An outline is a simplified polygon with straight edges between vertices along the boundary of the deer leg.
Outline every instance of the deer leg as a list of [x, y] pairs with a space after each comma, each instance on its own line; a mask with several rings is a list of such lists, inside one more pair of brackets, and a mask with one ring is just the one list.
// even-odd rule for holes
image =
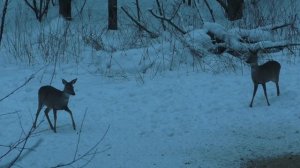
[[254, 83], [254, 87], [253, 94], [251, 102], [249, 106], [252, 107], [253, 101], [256, 94], [257, 88], [258, 88], [258, 84]]
[[49, 114], [48, 116], [50, 109], [51, 111], [51, 109], [47, 107], [44, 112], [47, 120], [49, 124], [51, 129], [53, 130], [53, 126], [49, 118]]
[[57, 115], [57, 110], [53, 109], [54, 117], [54, 131], [56, 134], [56, 129]]
[[66, 111], [70, 114], [72, 121], [73, 129], [76, 130], [76, 127], [72, 113], [72, 111], [67, 107], [66, 106], [65, 111]]
[[277, 94], [278, 97], [280, 94], [279, 84], [280, 83], [276, 82]]
[[267, 102], [268, 106], [270, 106], [267, 95], [266, 86], [266, 84], [264, 83], [262, 84], [264, 92]]
[[35, 120], [33, 124], [33, 128], [36, 128], [36, 123], [40, 112], [42, 108], [42, 104], [39, 103], [38, 108], [36, 114]]

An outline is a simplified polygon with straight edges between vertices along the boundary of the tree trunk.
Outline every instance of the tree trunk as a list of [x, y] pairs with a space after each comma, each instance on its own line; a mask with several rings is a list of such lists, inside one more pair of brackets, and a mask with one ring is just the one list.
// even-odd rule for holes
[[117, 18], [117, 0], [108, 0], [108, 29], [111, 30], [116, 30], [118, 29]]
[[230, 21], [241, 19], [243, 16], [243, 12], [244, 0], [227, 0], [228, 2], [228, 9], [227, 13], [229, 20], [232, 20]]
[[59, 0], [59, 14], [65, 18], [67, 20], [72, 20], [71, 11], [71, 0]]
[[[242, 18], [243, 16], [243, 10], [244, 4], [244, 0], [222, 0], [216, 0], [222, 7], [225, 11], [227, 18], [231, 21], [237, 20]], [[227, 1], [227, 5], [226, 2], [226, 1]]]
[[188, 6], [192, 6], [192, 0], [183, 0], [183, 3], [187, 3]]

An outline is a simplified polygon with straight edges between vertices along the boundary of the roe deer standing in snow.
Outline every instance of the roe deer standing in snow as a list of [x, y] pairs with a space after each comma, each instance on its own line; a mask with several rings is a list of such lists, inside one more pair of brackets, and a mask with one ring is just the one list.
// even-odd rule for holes
[[[72, 111], [68, 108], [69, 96], [71, 95], [75, 95], [73, 84], [75, 84], [77, 80], [78, 79], [73, 79], [72, 81], [68, 82], [66, 80], [62, 79], [62, 83], [64, 84], [64, 89], [65, 90], [61, 91], [51, 86], [43, 86], [39, 89], [38, 94], [38, 107], [35, 120], [33, 126], [35, 129], [36, 125], [37, 119], [41, 110], [44, 105], [46, 105], [45, 114], [48, 122], [51, 128], [55, 133], [56, 131], [57, 110], [64, 110], [70, 114], [72, 121], [74, 131], [76, 128], [72, 113]], [[53, 109], [54, 115], [54, 128], [49, 118], [48, 114], [51, 109]]]
[[252, 99], [250, 105], [250, 107], [252, 107], [253, 101], [254, 98], [258, 87], [258, 84], [262, 84], [264, 92], [264, 94], [266, 98], [268, 106], [270, 105], [269, 101], [268, 100], [266, 88], [266, 82], [272, 81], [276, 84], [277, 92], [277, 96], [281, 95], [280, 94], [279, 85], [279, 77], [281, 66], [277, 61], [272, 60], [265, 63], [261, 65], [258, 65], [258, 59], [257, 52], [250, 52], [250, 56], [248, 58], [246, 62], [251, 65], [251, 72], [252, 80], [254, 85], [254, 89]]

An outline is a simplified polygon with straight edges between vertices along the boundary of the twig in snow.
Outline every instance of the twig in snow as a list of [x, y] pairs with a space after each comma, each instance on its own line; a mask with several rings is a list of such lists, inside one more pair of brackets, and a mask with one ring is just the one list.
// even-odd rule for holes
[[31, 81], [34, 77], [33, 73], [23, 84], [12, 91], [7, 95], [0, 99], [0, 102], [7, 98], [23, 87]]
[[80, 126], [79, 133], [76, 146], [76, 149], [73, 160], [75, 160], [77, 156], [79, 145], [81, 139], [81, 135], [84, 121], [85, 121], [86, 116], [87, 112], [87, 110], [86, 108], [84, 115]]
[[16, 112], [12, 112], [1, 114], [0, 113], [0, 118], [2, 116], [14, 114], [18, 113], [20, 111], [14, 111]]
[[[26, 148], [26, 145], [29, 139], [32, 135], [32, 134], [36, 129], [40, 125], [41, 121], [37, 126], [36, 128], [33, 127], [33, 125], [27, 133], [24, 133], [24, 131], [23, 129], [20, 137], [19, 140], [14, 143], [14, 144], [9, 146], [9, 150], [5, 153], [0, 156], [0, 161], [9, 154], [16, 149], [19, 150], [19, 151], [16, 157], [9, 163], [4, 167], [8, 167], [9, 168], [15, 165], [16, 162], [18, 161], [22, 154], [24, 150], [27, 150], [31, 148]], [[21, 136], [23, 135], [25, 134], [25, 138], [22, 139]], [[22, 144], [22, 143], [24, 144], [20, 147], [18, 146]], [[37, 146], [39, 143], [38, 141]]]
[[295, 27], [295, 24], [297, 20], [297, 15], [296, 15], [292, 18], [291, 22], [290, 20], [286, 21], [284, 22], [286, 23], [282, 23], [275, 25], [270, 25], [263, 27], [261, 27], [262, 30], [271, 31], [269, 30], [274, 31], [278, 29], [284, 28], [289, 26], [291, 27]]
[[47, 66], [48, 65], [42, 67], [32, 74], [30, 76], [23, 84], [14, 90], [12, 91], [7, 95], [0, 99], [0, 102], [7, 98], [13, 94], [18, 90], [20, 89], [30, 82], [35, 76], [35, 74], [36, 74]]
[[8, 168], [12, 167], [17, 161], [20, 157], [24, 150], [28, 141], [28, 140], [35, 129], [33, 126], [32, 126], [30, 130], [27, 134], [24, 140], [24, 142], [21, 148], [21, 149], [18, 154], [9, 164]]
[[[19, 151], [18, 155], [17, 156], [13, 161], [8, 164], [11, 165], [6, 167], [10, 167], [13, 166], [16, 161], [18, 160], [21, 155], [24, 149], [28, 150], [31, 148], [26, 148], [26, 144], [28, 139], [33, 135], [33, 132], [37, 129], [33, 129], [32, 126], [30, 130], [26, 135], [25, 138], [21, 138], [23, 134], [23, 130], [22, 132], [18, 140], [19, 141], [14, 142], [14, 144], [10, 145], [0, 145], [5, 147], [5, 146], [9, 148], [5, 153], [0, 156], [0, 161], [13, 151], [16, 149], [20, 150]], [[38, 126], [43, 122], [38, 123], [38, 124], [36, 128], [40, 127]], [[21, 144], [23, 143], [22, 147], [19, 147], [20, 143]]]
[[[51, 167], [52, 168], [57, 168], [62, 167], [71, 166], [75, 163], [86, 158], [86, 157], [91, 155], [92, 157], [88, 159], [85, 164], [80, 167], [83, 167], [89, 163], [90, 163], [90, 161], [94, 158], [96, 154], [101, 153], [96, 149], [99, 144], [103, 141], [107, 134], [110, 128], [110, 125], [109, 125], [102, 137], [99, 139], [97, 143], [84, 153], [80, 156], [76, 158], [75, 156], [73, 159], [73, 160], [67, 163], [58, 164], [58, 165]], [[76, 153], [75, 155], [77, 155]]]

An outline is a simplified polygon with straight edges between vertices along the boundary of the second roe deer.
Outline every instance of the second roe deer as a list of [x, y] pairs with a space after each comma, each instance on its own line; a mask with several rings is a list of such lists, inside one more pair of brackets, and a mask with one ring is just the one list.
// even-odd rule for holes
[[[51, 129], [55, 132], [56, 132], [56, 130], [57, 110], [64, 110], [70, 114], [72, 121], [74, 131], [76, 128], [72, 113], [72, 111], [68, 108], [68, 104], [70, 95], [75, 95], [73, 84], [75, 84], [77, 80], [78, 79], [73, 79], [72, 81], [68, 82], [66, 80], [62, 79], [62, 83], [64, 84], [64, 90], [62, 91], [55, 88], [51, 86], [43, 86], [39, 89], [38, 94], [38, 108], [36, 114], [35, 120], [33, 126], [35, 129], [36, 127], [36, 123], [40, 112], [43, 106], [47, 106], [44, 112]], [[54, 115], [54, 128], [49, 118], [48, 113], [49, 113], [51, 109], [53, 109]]]
[[248, 58], [246, 62], [251, 65], [251, 72], [252, 80], [254, 85], [254, 89], [252, 98], [251, 102], [249, 106], [252, 107], [253, 101], [254, 98], [258, 87], [258, 84], [262, 84], [264, 92], [265, 97], [267, 101], [268, 106], [270, 106], [270, 104], [267, 95], [266, 87], [266, 83], [270, 81], [274, 82], [276, 84], [277, 92], [277, 96], [281, 95], [280, 94], [279, 85], [279, 77], [281, 66], [279, 62], [272, 60], [265, 63], [261, 65], [258, 65], [258, 59], [257, 52], [250, 52], [250, 56]]

